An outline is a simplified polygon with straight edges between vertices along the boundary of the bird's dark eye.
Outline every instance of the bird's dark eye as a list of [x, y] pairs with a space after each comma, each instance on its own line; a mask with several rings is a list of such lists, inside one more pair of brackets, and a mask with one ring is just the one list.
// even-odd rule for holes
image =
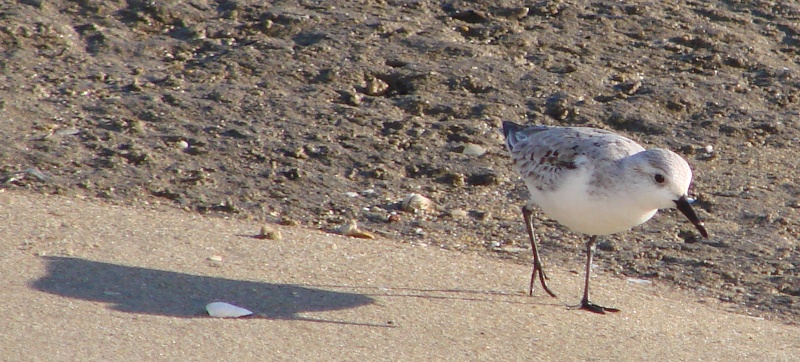
[[654, 178], [656, 182], [660, 184], [665, 182], [665, 178], [664, 176], [660, 174], [656, 174]]

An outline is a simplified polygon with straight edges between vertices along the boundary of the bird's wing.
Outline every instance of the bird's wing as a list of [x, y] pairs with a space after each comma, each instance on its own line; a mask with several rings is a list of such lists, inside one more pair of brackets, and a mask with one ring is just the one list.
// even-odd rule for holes
[[611, 132], [593, 128], [571, 127], [552, 127], [540, 126], [524, 127], [504, 124], [504, 132], [506, 136], [506, 141], [515, 168], [522, 176], [539, 190], [554, 189], [558, 187], [570, 173], [580, 172], [593, 163], [602, 160], [608, 160], [615, 161], [645, 149], [631, 140]]

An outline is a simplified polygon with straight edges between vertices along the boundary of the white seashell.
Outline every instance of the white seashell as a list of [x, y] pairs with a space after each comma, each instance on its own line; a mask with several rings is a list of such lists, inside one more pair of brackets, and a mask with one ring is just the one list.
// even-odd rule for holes
[[415, 213], [416, 212], [425, 211], [431, 208], [433, 202], [428, 198], [421, 195], [412, 193], [407, 195], [402, 201], [401, 208], [403, 211]]
[[228, 318], [236, 318], [251, 315], [254, 313], [249, 310], [226, 303], [222, 302], [214, 302], [207, 305], [206, 309], [208, 313], [211, 317]]

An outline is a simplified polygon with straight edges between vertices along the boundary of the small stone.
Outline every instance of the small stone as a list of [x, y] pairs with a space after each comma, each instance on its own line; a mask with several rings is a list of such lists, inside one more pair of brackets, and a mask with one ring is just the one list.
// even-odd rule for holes
[[617, 251], [618, 249], [617, 244], [610, 240], [604, 240], [597, 244], [597, 248], [603, 251]]
[[177, 142], [176, 146], [180, 149], [188, 149], [190, 145], [189, 144], [187, 141], [183, 140], [182, 140], [178, 142]]
[[467, 216], [468, 215], [467, 211], [466, 211], [462, 209], [454, 209], [449, 211], [449, 213], [451, 217], [456, 218], [463, 218]]
[[499, 184], [499, 179], [497, 175], [494, 171], [483, 171], [470, 175], [466, 180], [467, 184], [474, 186], [488, 186], [495, 185]]
[[480, 156], [486, 153], [486, 149], [479, 145], [473, 144], [466, 144], [465, 143], [463, 151], [462, 149], [462, 154], [472, 156]]
[[282, 225], [287, 226], [295, 226], [299, 225], [299, 222], [295, 220], [285, 216], [283, 217], [282, 217], [279, 223]]
[[529, 249], [527, 249], [523, 247], [518, 246], [514, 246], [508, 245], [510, 246], [505, 246], [501, 247], [501, 250], [507, 253], [517, 254], [519, 253], [528, 252]]
[[217, 262], [221, 262], [223, 261], [223, 257], [220, 255], [219, 255], [216, 254], [209, 257], [208, 258], [209, 261]]
[[310, 156], [308, 156], [304, 147], [297, 147], [289, 152], [288, 155], [291, 157], [299, 159], [306, 159]]
[[469, 215], [476, 219], [480, 221], [486, 221], [491, 219], [492, 215], [491, 211], [481, 211], [473, 210], [468, 212], [468, 216]]
[[302, 171], [298, 168], [291, 168], [283, 173], [283, 176], [290, 180], [297, 180], [303, 177], [304, 173], [303, 171]]
[[32, 176], [41, 181], [47, 181], [51, 178], [36, 168], [34, 167], [24, 170], [23, 172]]
[[466, 176], [460, 173], [455, 172], [451, 172], [446, 174], [441, 178], [442, 182], [458, 187], [462, 187], [466, 185]]
[[346, 236], [356, 237], [357, 238], [374, 239], [374, 235], [370, 233], [360, 230], [355, 219], [353, 219], [338, 227], [335, 231], [340, 234]]
[[61, 136], [76, 135], [80, 133], [80, 129], [74, 128], [67, 128], [65, 129], [61, 129], [56, 131], [55, 134]]
[[277, 241], [282, 239], [282, 235], [280, 231], [273, 229], [268, 226], [265, 225], [261, 227], [260, 232], [257, 236], [257, 238], [262, 239], [273, 240]]
[[382, 96], [386, 94], [390, 86], [384, 81], [376, 77], [372, 77], [367, 80], [367, 82], [365, 90], [365, 94], [372, 96]]
[[713, 153], [714, 152], [714, 148], [713, 145], [708, 145], [704, 147], [705, 152], [709, 154]]
[[346, 103], [352, 106], [360, 106], [363, 102], [363, 95], [352, 92], [344, 92], [342, 96], [345, 102]]
[[497, 15], [519, 20], [527, 16], [530, 10], [528, 7], [515, 7], [513, 8], [502, 9], [499, 11], [497, 11]]
[[131, 133], [139, 135], [143, 134], [145, 131], [145, 126], [144, 122], [136, 120], [129, 122], [129, 128], [131, 132]]
[[433, 201], [421, 195], [412, 193], [407, 195], [403, 200], [400, 208], [404, 211], [413, 213], [425, 211], [431, 208]]

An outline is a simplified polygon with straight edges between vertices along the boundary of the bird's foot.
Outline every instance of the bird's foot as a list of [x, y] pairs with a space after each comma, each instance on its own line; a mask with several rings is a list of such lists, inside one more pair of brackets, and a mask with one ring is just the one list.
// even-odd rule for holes
[[613, 308], [600, 306], [591, 302], [587, 299], [583, 299], [580, 304], [574, 307], [576, 309], [586, 310], [594, 313], [601, 314], [606, 314], [606, 312], [611, 312], [613, 313], [620, 312], [620, 310], [616, 308]]

